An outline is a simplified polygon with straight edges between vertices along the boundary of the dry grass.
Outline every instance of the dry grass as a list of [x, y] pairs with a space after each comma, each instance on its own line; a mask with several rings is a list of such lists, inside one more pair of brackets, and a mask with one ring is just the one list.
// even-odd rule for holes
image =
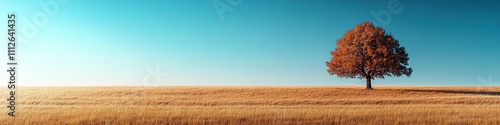
[[[364, 90], [360, 87], [34, 87], [30, 88], [19, 88], [17, 98], [17, 118], [7, 117], [7, 108], [2, 109], [4, 115], [0, 115], [0, 124], [500, 124], [500, 87], [379, 87], [371, 91]], [[0, 104], [4, 108], [8, 103], [3, 100]], [[4, 88], [1, 93], [7, 93]], [[1, 97], [7, 99], [5, 94]]]

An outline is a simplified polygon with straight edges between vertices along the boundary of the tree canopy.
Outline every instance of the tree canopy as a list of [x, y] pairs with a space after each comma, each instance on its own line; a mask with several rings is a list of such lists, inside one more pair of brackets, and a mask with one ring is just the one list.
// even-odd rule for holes
[[325, 62], [328, 68], [327, 72], [331, 75], [336, 75], [339, 77], [367, 79], [366, 89], [372, 89], [371, 84], [371, 80], [377, 78], [385, 79], [385, 76], [394, 76], [398, 77], [403, 75], [410, 76], [413, 71], [412, 68], [407, 67], [409, 58], [404, 47], [400, 46], [399, 41], [380, 27], [376, 27], [370, 22], [365, 22], [358, 25], [353, 29], [347, 32], [342, 38], [337, 41], [337, 48], [329, 54], [333, 56], [330, 62]]

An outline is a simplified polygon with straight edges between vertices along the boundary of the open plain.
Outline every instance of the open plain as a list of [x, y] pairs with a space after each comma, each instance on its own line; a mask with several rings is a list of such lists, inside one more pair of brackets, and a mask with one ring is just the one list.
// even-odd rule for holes
[[[20, 87], [16, 93], [16, 117], [8, 117], [7, 101], [0, 102], [2, 114], [0, 118], [0, 124], [500, 124], [500, 87], [377, 87], [373, 90], [366, 90], [362, 87], [227, 87], [214, 86], [205, 87], [193, 87], [24, 87]], [[1, 98], [7, 99], [8, 91], [3, 88]]]

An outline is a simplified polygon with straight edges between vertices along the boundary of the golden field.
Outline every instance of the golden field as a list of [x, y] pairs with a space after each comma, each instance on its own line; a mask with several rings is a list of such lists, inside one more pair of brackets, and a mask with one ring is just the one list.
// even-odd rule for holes
[[377, 87], [373, 90], [366, 90], [362, 87], [31, 87], [17, 88], [16, 118], [8, 117], [7, 100], [8, 91], [4, 89], [0, 90], [2, 113], [0, 117], [0, 124], [233, 124], [237, 125], [242, 124], [500, 124], [500, 87]]

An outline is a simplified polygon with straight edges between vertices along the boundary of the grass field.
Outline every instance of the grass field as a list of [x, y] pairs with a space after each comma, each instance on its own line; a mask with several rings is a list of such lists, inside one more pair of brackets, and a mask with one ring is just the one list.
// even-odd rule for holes
[[7, 100], [6, 102], [8, 92], [3, 88], [0, 92], [2, 97], [1, 108], [0, 124], [500, 124], [500, 87], [377, 87], [373, 91], [366, 90], [362, 87], [33, 87], [29, 88], [17, 88], [16, 118], [8, 117]]

